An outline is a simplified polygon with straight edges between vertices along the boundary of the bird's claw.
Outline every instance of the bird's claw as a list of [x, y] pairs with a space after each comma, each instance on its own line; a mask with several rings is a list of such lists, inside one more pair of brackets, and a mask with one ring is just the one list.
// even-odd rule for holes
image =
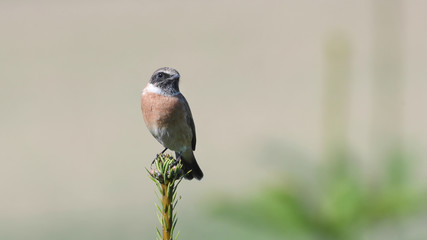
[[181, 159], [182, 153], [179, 153], [176, 157], [176, 158], [173, 164], [172, 163], [172, 167], [177, 165], [178, 164], [179, 164]]

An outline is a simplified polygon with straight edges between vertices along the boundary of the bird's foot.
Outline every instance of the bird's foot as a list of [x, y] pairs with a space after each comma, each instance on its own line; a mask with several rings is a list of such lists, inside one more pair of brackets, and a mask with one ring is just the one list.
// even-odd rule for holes
[[182, 152], [181, 152], [179, 153], [178, 153], [174, 162], [172, 165], [172, 167], [178, 165], [176, 164], [180, 163], [181, 158], [182, 156]]
[[151, 167], [155, 162], [157, 158], [158, 160], [158, 157], [159, 153], [158, 155], [157, 153], [156, 158], [155, 157], [151, 163]]
[[163, 153], [169, 148], [165, 148], [161, 153], [161, 154], [165, 154]]
[[158, 158], [160, 154], [164, 154], [165, 152], [168, 148], [165, 148], [161, 153], [156, 155], [156, 158], [152, 161], [151, 165], [153, 165], [155, 162], [157, 158], [158, 160]]

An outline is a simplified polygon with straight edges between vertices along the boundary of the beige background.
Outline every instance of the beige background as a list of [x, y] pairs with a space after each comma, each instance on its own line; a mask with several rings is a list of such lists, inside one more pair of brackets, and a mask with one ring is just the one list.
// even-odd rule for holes
[[[146, 130], [139, 108], [139, 95], [154, 70], [165, 65], [178, 69], [181, 75], [181, 89], [191, 106], [196, 125], [198, 144], [195, 154], [205, 174], [203, 181], [184, 182], [180, 188], [181, 238], [196, 239], [215, 231], [217, 224], [205, 214], [203, 201], [219, 194], [247, 192], [284, 174], [282, 160], [266, 158], [266, 151], [285, 149], [315, 164], [323, 150], [322, 105], [327, 67], [325, 45], [343, 38], [351, 53], [347, 113], [349, 142], [366, 164], [372, 163], [372, 126], [374, 23], [375, 12], [371, 1], [183, 1], [1, 1], [0, 7], [0, 239], [153, 239], [155, 232], [154, 188], [144, 169], [162, 148]], [[423, 180], [422, 169], [426, 167], [427, 127], [427, 67], [426, 2], [409, 0], [399, 6], [401, 28], [397, 35], [401, 39], [402, 109], [402, 138], [410, 150], [420, 161], [420, 172], [414, 173]], [[194, 223], [210, 225], [204, 230]]]

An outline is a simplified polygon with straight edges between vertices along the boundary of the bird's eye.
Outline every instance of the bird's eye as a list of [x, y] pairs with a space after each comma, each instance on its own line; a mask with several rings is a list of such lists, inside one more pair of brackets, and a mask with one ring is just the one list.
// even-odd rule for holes
[[164, 76], [163, 73], [159, 73], [156, 75], [160, 78], [162, 78]]

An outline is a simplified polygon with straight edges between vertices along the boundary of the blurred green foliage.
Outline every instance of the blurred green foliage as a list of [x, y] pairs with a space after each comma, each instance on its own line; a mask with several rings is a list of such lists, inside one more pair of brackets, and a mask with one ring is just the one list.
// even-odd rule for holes
[[[411, 160], [407, 158], [401, 150], [389, 153], [373, 180], [363, 174], [362, 167], [354, 165], [356, 161], [347, 154], [342, 152], [337, 154], [318, 168], [303, 175], [290, 175], [291, 179], [281, 180], [273, 184], [264, 184], [262, 189], [256, 195], [240, 197], [236, 199], [224, 198], [214, 203], [214, 214], [222, 220], [229, 220], [240, 228], [255, 229], [275, 237], [270, 238], [275, 239], [279, 236], [290, 239], [363, 239], [363, 234], [380, 226], [383, 222], [400, 220], [415, 215], [425, 209], [423, 203], [427, 202], [427, 192], [417, 185], [411, 177]], [[314, 181], [307, 181], [308, 177]]]

